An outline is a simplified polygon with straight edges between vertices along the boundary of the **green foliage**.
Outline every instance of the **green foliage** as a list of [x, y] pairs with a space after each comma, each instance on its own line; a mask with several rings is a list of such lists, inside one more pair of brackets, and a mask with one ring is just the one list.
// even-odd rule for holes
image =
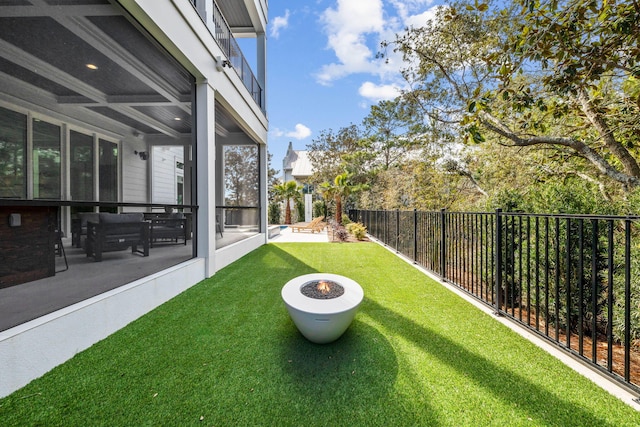
[[298, 221], [303, 221], [305, 217], [305, 203], [303, 198], [299, 198], [301, 199], [296, 200], [295, 207]]
[[314, 166], [314, 173], [311, 180], [313, 183], [332, 182], [336, 176], [342, 173], [346, 170], [351, 170], [353, 174], [368, 169], [367, 164], [369, 157], [362, 148], [362, 130], [357, 126], [352, 124], [348, 126], [341, 128], [336, 132], [331, 129], [321, 131], [318, 137], [314, 139], [307, 147], [309, 159]]
[[290, 204], [292, 199], [296, 204], [302, 197], [302, 192], [301, 194], [302, 187], [292, 180], [281, 184], [275, 185], [273, 188], [275, 200], [280, 201], [285, 201], [285, 224], [291, 224], [291, 206]]
[[488, 207], [490, 210], [501, 209], [505, 212], [521, 212], [526, 211], [523, 205], [526, 199], [524, 198], [522, 193], [517, 189], [509, 188], [505, 188], [500, 190], [489, 199], [488, 203]]
[[336, 209], [335, 214], [335, 219], [338, 225], [342, 223], [342, 211], [343, 201], [349, 197], [353, 193], [361, 191], [368, 188], [368, 185], [364, 184], [354, 184], [351, 180], [352, 174], [348, 172], [343, 172], [334, 178], [333, 182], [324, 182], [319, 187], [320, 191], [326, 201], [333, 199], [335, 202]]
[[313, 217], [327, 216], [327, 208], [326, 203], [322, 200], [316, 200], [318, 201], [314, 201], [312, 207]]
[[364, 240], [366, 236], [367, 230], [365, 226], [361, 223], [357, 222], [352, 222], [345, 225], [346, 230], [351, 234], [358, 240]]
[[[403, 74], [413, 89], [403, 97], [406, 102], [423, 111], [432, 131], [438, 129], [438, 141], [451, 146], [465, 140], [482, 152], [487, 142], [497, 142], [504, 146], [517, 147], [525, 153], [533, 152], [522, 148], [539, 147], [538, 151], [545, 150], [552, 167], [542, 169], [548, 174], [579, 177], [611, 192], [612, 184], [617, 186], [615, 194], [640, 185], [640, 169], [637, 150], [640, 127], [636, 75], [640, 70], [638, 22], [640, 18], [635, 6], [616, 2], [595, 3], [587, 0], [564, 2], [523, 0], [515, 4], [510, 3], [459, 1], [438, 9], [436, 18], [397, 36], [394, 46], [402, 54], [407, 64]], [[483, 181], [482, 175], [467, 175], [473, 186]], [[482, 190], [490, 195], [493, 189], [483, 185]], [[614, 49], [615, 53], [607, 54], [608, 49]]]
[[280, 203], [276, 202], [271, 202], [270, 204], [269, 202], [268, 213], [268, 218], [269, 224], [280, 224], [281, 222], [281, 207]]
[[[629, 332], [632, 346], [640, 350], [640, 248], [634, 246], [631, 253], [630, 286], [630, 323]], [[613, 316], [612, 329], [616, 340], [621, 343], [625, 343], [625, 334], [627, 330], [625, 326], [625, 288], [624, 284], [625, 278], [623, 271], [619, 271], [614, 278], [614, 285], [613, 290], [614, 302], [612, 316]], [[617, 256], [617, 261], [621, 264], [624, 255], [620, 250]], [[602, 316], [607, 316], [606, 306]]]

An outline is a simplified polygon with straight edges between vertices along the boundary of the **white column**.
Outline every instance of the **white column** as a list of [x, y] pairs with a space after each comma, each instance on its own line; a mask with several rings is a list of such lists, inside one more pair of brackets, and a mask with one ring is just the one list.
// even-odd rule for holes
[[205, 258], [205, 277], [211, 277], [215, 272], [215, 90], [206, 82], [196, 84], [196, 137], [195, 162], [197, 169], [197, 205], [199, 206], [197, 214], [197, 247], [198, 257]]
[[258, 34], [256, 42], [257, 46], [257, 75], [256, 77], [260, 85], [263, 90], [262, 96], [263, 96], [262, 102], [266, 109], [266, 84], [267, 78], [266, 74], [267, 54], [267, 42], [266, 35], [262, 33]]
[[304, 194], [305, 212], [305, 222], [311, 222], [313, 218], [312, 217], [312, 209], [313, 205], [312, 194]]
[[260, 199], [260, 231], [264, 233], [265, 243], [268, 243], [268, 196], [267, 192], [268, 180], [268, 159], [267, 144], [259, 144], [259, 156], [260, 162], [259, 166], [260, 192], [261, 190]]

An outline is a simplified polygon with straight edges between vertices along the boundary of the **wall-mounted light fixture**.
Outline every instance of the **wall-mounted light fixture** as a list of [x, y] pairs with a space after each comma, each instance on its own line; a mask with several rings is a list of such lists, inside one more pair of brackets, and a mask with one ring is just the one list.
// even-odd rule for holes
[[226, 67], [231, 68], [232, 66], [229, 60], [225, 59], [223, 60], [221, 56], [217, 56], [215, 57], [216, 69], [218, 71], [223, 71], [223, 68]]
[[12, 227], [20, 227], [21, 225], [21, 214], [17, 213], [11, 213], [9, 216], [9, 226]]
[[141, 160], [147, 160], [148, 158], [148, 152], [140, 151], [142, 152], [134, 151], [134, 155], [135, 154], [139, 156]]

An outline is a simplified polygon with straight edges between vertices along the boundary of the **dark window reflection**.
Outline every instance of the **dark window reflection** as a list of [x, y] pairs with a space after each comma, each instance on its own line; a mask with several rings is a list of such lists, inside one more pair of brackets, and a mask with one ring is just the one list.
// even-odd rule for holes
[[25, 161], [25, 157], [27, 136], [27, 117], [22, 114], [5, 109], [0, 107], [0, 197], [9, 198], [26, 198]]
[[100, 201], [118, 201], [118, 145], [115, 143], [100, 139], [99, 144], [99, 195]]
[[33, 194], [34, 198], [60, 199], [61, 191], [61, 148], [60, 127], [40, 120], [33, 120]]
[[70, 164], [71, 194], [72, 200], [79, 201], [90, 201], [94, 200], [94, 182], [93, 178], [94, 172], [94, 160], [93, 137], [73, 131], [70, 131]]

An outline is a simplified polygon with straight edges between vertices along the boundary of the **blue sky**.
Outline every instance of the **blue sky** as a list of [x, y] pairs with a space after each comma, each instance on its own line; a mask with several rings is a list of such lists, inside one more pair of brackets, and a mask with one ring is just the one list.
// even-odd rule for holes
[[384, 99], [393, 99], [405, 85], [399, 73], [402, 63], [401, 58], [389, 52], [388, 63], [376, 57], [381, 41], [391, 41], [408, 26], [419, 26], [434, 14], [435, 0], [269, 0], [267, 104], [269, 122], [269, 152], [273, 154], [272, 167], [281, 171], [283, 158], [290, 140], [295, 150], [303, 150], [322, 130], [335, 129], [358, 123], [368, 114], [370, 106]]

